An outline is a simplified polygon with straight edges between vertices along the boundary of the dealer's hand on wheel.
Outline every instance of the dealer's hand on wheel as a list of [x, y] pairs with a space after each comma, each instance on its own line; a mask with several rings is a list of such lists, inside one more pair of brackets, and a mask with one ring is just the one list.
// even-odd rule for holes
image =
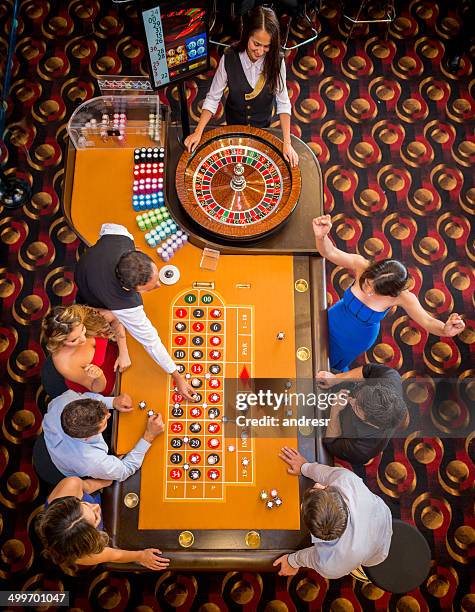
[[283, 447], [279, 453], [279, 457], [290, 466], [287, 470], [288, 473], [292, 475], [297, 475], [297, 476], [301, 474], [301, 467], [304, 463], [308, 463], [307, 459], [304, 457], [295, 449], [287, 447]]
[[298, 155], [290, 143], [288, 143], [284, 142], [283, 147], [283, 155], [286, 160], [290, 163], [291, 167], [295, 167], [298, 165], [299, 159]]
[[156, 570], [161, 570], [166, 569], [169, 565], [170, 559], [160, 556], [162, 552], [158, 549], [150, 548], [151, 549], [146, 549], [139, 552], [138, 563], [143, 566], [149, 569]]
[[287, 554], [280, 557], [273, 562], [274, 568], [280, 564], [280, 569], [277, 575], [284, 576], [292, 576], [297, 574], [300, 568], [295, 568], [291, 566], [288, 562], [288, 554]]
[[201, 140], [202, 134], [201, 132], [195, 130], [194, 132], [187, 137], [184, 141], [184, 145], [189, 152], [193, 152], [194, 150]]

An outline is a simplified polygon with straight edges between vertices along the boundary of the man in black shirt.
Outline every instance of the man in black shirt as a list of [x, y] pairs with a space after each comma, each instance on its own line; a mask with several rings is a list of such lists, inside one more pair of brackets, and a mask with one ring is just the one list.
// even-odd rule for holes
[[[322, 371], [317, 374], [318, 385], [325, 388], [338, 384], [342, 388], [351, 388], [347, 404], [332, 406], [329, 422], [323, 443], [326, 448], [332, 455], [354, 464], [364, 464], [384, 450], [395, 431], [408, 417], [407, 408], [403, 399], [403, 392], [401, 378], [397, 371], [384, 365], [369, 364], [338, 375]], [[350, 384], [346, 387], [342, 383], [359, 380], [363, 382]]]

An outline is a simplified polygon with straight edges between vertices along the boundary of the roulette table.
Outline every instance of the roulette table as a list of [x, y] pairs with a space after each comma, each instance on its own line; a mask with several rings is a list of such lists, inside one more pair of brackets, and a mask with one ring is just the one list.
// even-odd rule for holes
[[[145, 310], [179, 368], [199, 395], [198, 403], [186, 403], [172, 387], [170, 379], [135, 340], [129, 339], [132, 367], [121, 376], [120, 390], [131, 395], [136, 410], [129, 414], [114, 413], [112, 444], [117, 455], [129, 452], [143, 432], [149, 409], [162, 414], [167, 428], [148, 451], [141, 469], [123, 483], [115, 483], [104, 492], [103, 501], [104, 524], [114, 546], [129, 549], [158, 546], [171, 560], [171, 569], [272, 569], [272, 562], [281, 554], [309, 544], [308, 535], [300, 520], [300, 496], [309, 484], [289, 475], [277, 454], [283, 445], [298, 447], [310, 460], [323, 459], [319, 431], [296, 425], [271, 429], [271, 435], [260, 435], [252, 423], [239, 427], [228, 402], [241, 387], [262, 379], [274, 392], [312, 390], [315, 371], [327, 367], [325, 278], [323, 262], [307, 237], [307, 214], [316, 215], [321, 211], [299, 205], [281, 231], [248, 247], [244, 242], [220, 247], [221, 255], [215, 272], [201, 268], [202, 246], [218, 246], [221, 238], [204, 238], [201, 230], [190, 230], [190, 242], [176, 253], [171, 263], [180, 270], [179, 281], [143, 295]], [[130, 203], [134, 150], [123, 148], [115, 150], [78, 150], [68, 157], [63, 210], [73, 228], [88, 245], [95, 242], [103, 222], [123, 223], [134, 235], [137, 246], [152, 255], [136, 225]], [[182, 150], [167, 143], [167, 181], [175, 184], [175, 172]], [[264, 489], [272, 500], [272, 488], [282, 503], [269, 509], [260, 494]], [[178, 199], [169, 189], [167, 203], [173, 215]], [[296, 224], [290, 235], [284, 235], [290, 223]], [[308, 188], [302, 172], [302, 193]], [[306, 226], [305, 230], [294, 230], [301, 221]], [[315, 406], [311, 416], [322, 416]], [[243, 415], [261, 417], [262, 412]], [[115, 181], [104, 180], [113, 173]]]
[[283, 224], [296, 207], [301, 192], [301, 175], [299, 167], [291, 168], [281, 154], [282, 143], [272, 134], [264, 130], [247, 126], [227, 126], [208, 131], [193, 153], [184, 152], [179, 161], [176, 173], [176, 185], [179, 198], [187, 214], [206, 231], [215, 236], [238, 240], [262, 237]]

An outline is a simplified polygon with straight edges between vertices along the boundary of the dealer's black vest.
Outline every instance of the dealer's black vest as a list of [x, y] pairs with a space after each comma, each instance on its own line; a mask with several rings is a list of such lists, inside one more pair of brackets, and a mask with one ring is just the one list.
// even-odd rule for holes
[[266, 82], [261, 90], [254, 98], [246, 100], [246, 94], [251, 94], [253, 90], [246, 77], [237, 51], [232, 47], [225, 52], [225, 67], [227, 75], [229, 91], [225, 105], [226, 124], [251, 125], [255, 127], [264, 128], [270, 126], [275, 97], [271, 90]]
[[142, 297], [134, 290], [124, 290], [116, 277], [115, 268], [122, 254], [135, 249], [134, 242], [126, 236], [111, 234], [106, 234], [98, 240], [96, 244], [86, 250], [78, 262], [75, 271], [75, 280], [78, 287], [77, 302], [99, 308], [114, 310], [129, 309], [142, 305]]

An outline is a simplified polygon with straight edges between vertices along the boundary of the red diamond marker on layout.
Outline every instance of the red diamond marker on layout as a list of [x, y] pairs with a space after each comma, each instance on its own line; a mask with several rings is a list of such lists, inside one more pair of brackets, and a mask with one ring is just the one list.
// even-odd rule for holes
[[240, 379], [244, 381], [247, 381], [250, 377], [246, 367], [245, 365], [242, 370], [240, 375]]

